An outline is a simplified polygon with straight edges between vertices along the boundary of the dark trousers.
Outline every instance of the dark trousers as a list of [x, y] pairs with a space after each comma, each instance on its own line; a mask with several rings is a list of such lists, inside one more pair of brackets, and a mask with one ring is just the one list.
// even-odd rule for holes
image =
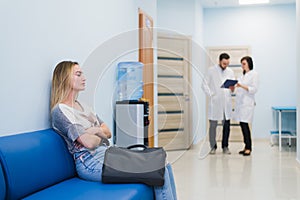
[[243, 134], [245, 146], [245, 149], [252, 150], [251, 132], [250, 131], [249, 124], [244, 122], [240, 122], [241, 129]]
[[[213, 148], [217, 148], [216, 135], [216, 130], [218, 122], [219, 121], [213, 120], [209, 120], [210, 124], [209, 131], [209, 135], [210, 147]], [[222, 121], [223, 127], [222, 144], [222, 148], [228, 147], [228, 141], [230, 133], [230, 120], [225, 120], [225, 119]]]

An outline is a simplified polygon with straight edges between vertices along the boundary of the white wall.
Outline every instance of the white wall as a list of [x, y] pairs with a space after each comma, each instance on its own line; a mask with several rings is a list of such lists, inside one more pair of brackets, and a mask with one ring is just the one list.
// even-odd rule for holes
[[[297, 57], [297, 96], [298, 94], [297, 101], [297, 159], [300, 164], [300, 119], [299, 121], [300, 117], [300, 67], [299, 69], [300, 63], [300, 57], [298, 56]], [[300, 55], [300, 0], [298, 0], [296, 1], [297, 13], [297, 54], [295, 55], [299, 55]]]
[[230, 8], [216, 9], [205, 9], [204, 14], [204, 40], [205, 46], [218, 46], [247, 45], [251, 46], [252, 54], [254, 61], [254, 67], [258, 72], [260, 76], [260, 86], [259, 91], [256, 96], [257, 105], [256, 107], [253, 125], [253, 137], [258, 138], [265, 138], [269, 137], [269, 132], [272, 128], [272, 115], [271, 106], [277, 105], [280, 106], [296, 105], [296, 56], [296, 47], [295, 43], [296, 37], [296, 27], [295, 4], [283, 5], [263, 7]]
[[194, 31], [194, 27], [195, 15], [194, 11], [195, 7], [195, 0], [187, 0], [183, 1], [179, 0], [159, 0], [157, 3], [157, 25], [159, 28], [168, 29], [187, 35], [193, 35]]
[[191, 57], [192, 73], [192, 98], [191, 98], [193, 107], [192, 111], [193, 121], [192, 125], [193, 127], [192, 134], [193, 132], [193, 142], [196, 143], [205, 133], [205, 110], [204, 103], [205, 97], [199, 86], [201, 85], [202, 81], [204, 66], [204, 62], [203, 41], [203, 9], [201, 5], [200, 0], [189, 0], [185, 1], [175, 0], [163, 0], [157, 2], [158, 6], [157, 11], [158, 28], [169, 30], [170, 32], [177, 33], [189, 36], [192, 38], [192, 53]]
[[204, 93], [201, 88], [201, 85], [203, 80], [205, 69], [205, 49], [203, 44], [204, 36], [204, 10], [202, 7], [200, 0], [195, 0], [195, 8], [194, 13], [195, 11], [194, 29], [192, 47], [192, 65], [193, 63], [192, 73], [193, 83], [192, 81], [193, 89], [193, 133], [195, 134], [194, 143], [197, 143], [200, 139], [204, 138], [207, 132], [206, 129], [206, 106], [205, 101], [206, 97]]
[[[131, 18], [130, 23], [127, 28], [120, 31], [114, 34], [95, 48], [88, 56], [84, 63], [89, 79], [89, 87], [81, 97], [85, 102], [89, 102], [91, 106], [94, 105], [96, 111], [102, 119], [104, 119], [106, 123], [110, 125], [112, 131], [113, 129], [113, 115], [115, 107], [115, 101], [117, 100], [116, 91], [116, 71], [118, 62], [127, 61], [138, 61], [139, 40], [138, 25], [138, 8], [140, 8], [146, 13], [152, 17], [154, 22], [156, 22], [156, 0], [151, 2], [144, 0], [146, 1], [135, 0], [134, 9], [127, 12], [133, 12], [134, 17]], [[120, 18], [124, 17], [128, 14], [124, 13]], [[158, 122], [152, 122], [155, 126]], [[156, 37], [156, 33], [154, 30], [154, 37]], [[154, 42], [156, 42], [155, 38]]]
[[[0, 46], [1, 58], [0, 63], [2, 76], [0, 80], [1, 98], [0, 111], [0, 135], [4, 135], [27, 131], [49, 128], [49, 108], [50, 86], [52, 71], [57, 63], [65, 59], [75, 60], [80, 63], [88, 78], [87, 83], [88, 87], [94, 82], [93, 77], [89, 83], [89, 74], [97, 74], [103, 70], [108, 60], [103, 56], [99, 66], [88, 66], [83, 63], [89, 63], [89, 56], [104, 43], [113, 37], [121, 33], [138, 27], [138, 10], [140, 6], [156, 18], [156, 1], [139, 0], [132, 0], [128, 1], [118, 0], [107, 1], [103, 0], [91, 0], [87, 1], [73, 0], [60, 1], [56, 0], [42, 2], [37, 0], [17, 1], [0, 1], [0, 25], [1, 29]], [[114, 83], [114, 74], [108, 74], [106, 86], [101, 92], [101, 101], [94, 105], [102, 118], [112, 127], [112, 110], [108, 109], [106, 98], [112, 94]], [[126, 41], [120, 40], [107, 50], [114, 51], [120, 48], [126, 51], [123, 47], [132, 42], [137, 49], [137, 39], [131, 37], [132, 41]], [[137, 59], [137, 55], [134, 51], [128, 58]], [[87, 100], [89, 90], [81, 97]]]

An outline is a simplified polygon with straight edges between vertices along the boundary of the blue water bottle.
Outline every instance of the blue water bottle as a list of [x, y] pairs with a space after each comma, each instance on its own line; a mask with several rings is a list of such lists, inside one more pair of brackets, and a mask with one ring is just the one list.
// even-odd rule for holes
[[143, 93], [143, 63], [139, 62], [121, 62], [119, 63], [118, 64], [118, 74], [117, 72], [118, 80], [117, 84], [118, 88], [118, 99], [119, 101], [128, 100], [138, 100], [142, 97]]

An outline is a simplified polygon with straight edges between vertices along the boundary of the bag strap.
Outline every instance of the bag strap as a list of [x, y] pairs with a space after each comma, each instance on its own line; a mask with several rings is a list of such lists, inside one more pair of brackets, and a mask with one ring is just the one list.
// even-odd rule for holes
[[138, 147], [146, 149], [148, 148], [146, 145], [142, 144], [133, 144], [135, 145], [131, 145], [127, 147], [127, 149], [140, 148]]

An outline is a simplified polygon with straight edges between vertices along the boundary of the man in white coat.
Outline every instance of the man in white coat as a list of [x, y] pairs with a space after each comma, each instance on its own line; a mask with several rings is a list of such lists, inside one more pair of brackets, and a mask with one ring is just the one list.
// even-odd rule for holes
[[226, 53], [222, 53], [219, 57], [219, 64], [216, 65], [209, 68], [206, 76], [203, 82], [202, 88], [208, 97], [208, 108], [209, 130], [209, 140], [211, 149], [210, 154], [215, 154], [217, 149], [216, 136], [216, 130], [218, 123], [218, 121], [222, 121], [223, 127], [222, 144], [223, 154], [231, 154], [228, 147], [228, 141], [230, 133], [230, 121], [232, 113], [232, 103], [231, 94], [234, 89], [234, 86], [230, 87], [230, 89], [220, 88], [226, 79], [235, 79], [233, 70], [228, 67], [230, 60], [230, 56]]

